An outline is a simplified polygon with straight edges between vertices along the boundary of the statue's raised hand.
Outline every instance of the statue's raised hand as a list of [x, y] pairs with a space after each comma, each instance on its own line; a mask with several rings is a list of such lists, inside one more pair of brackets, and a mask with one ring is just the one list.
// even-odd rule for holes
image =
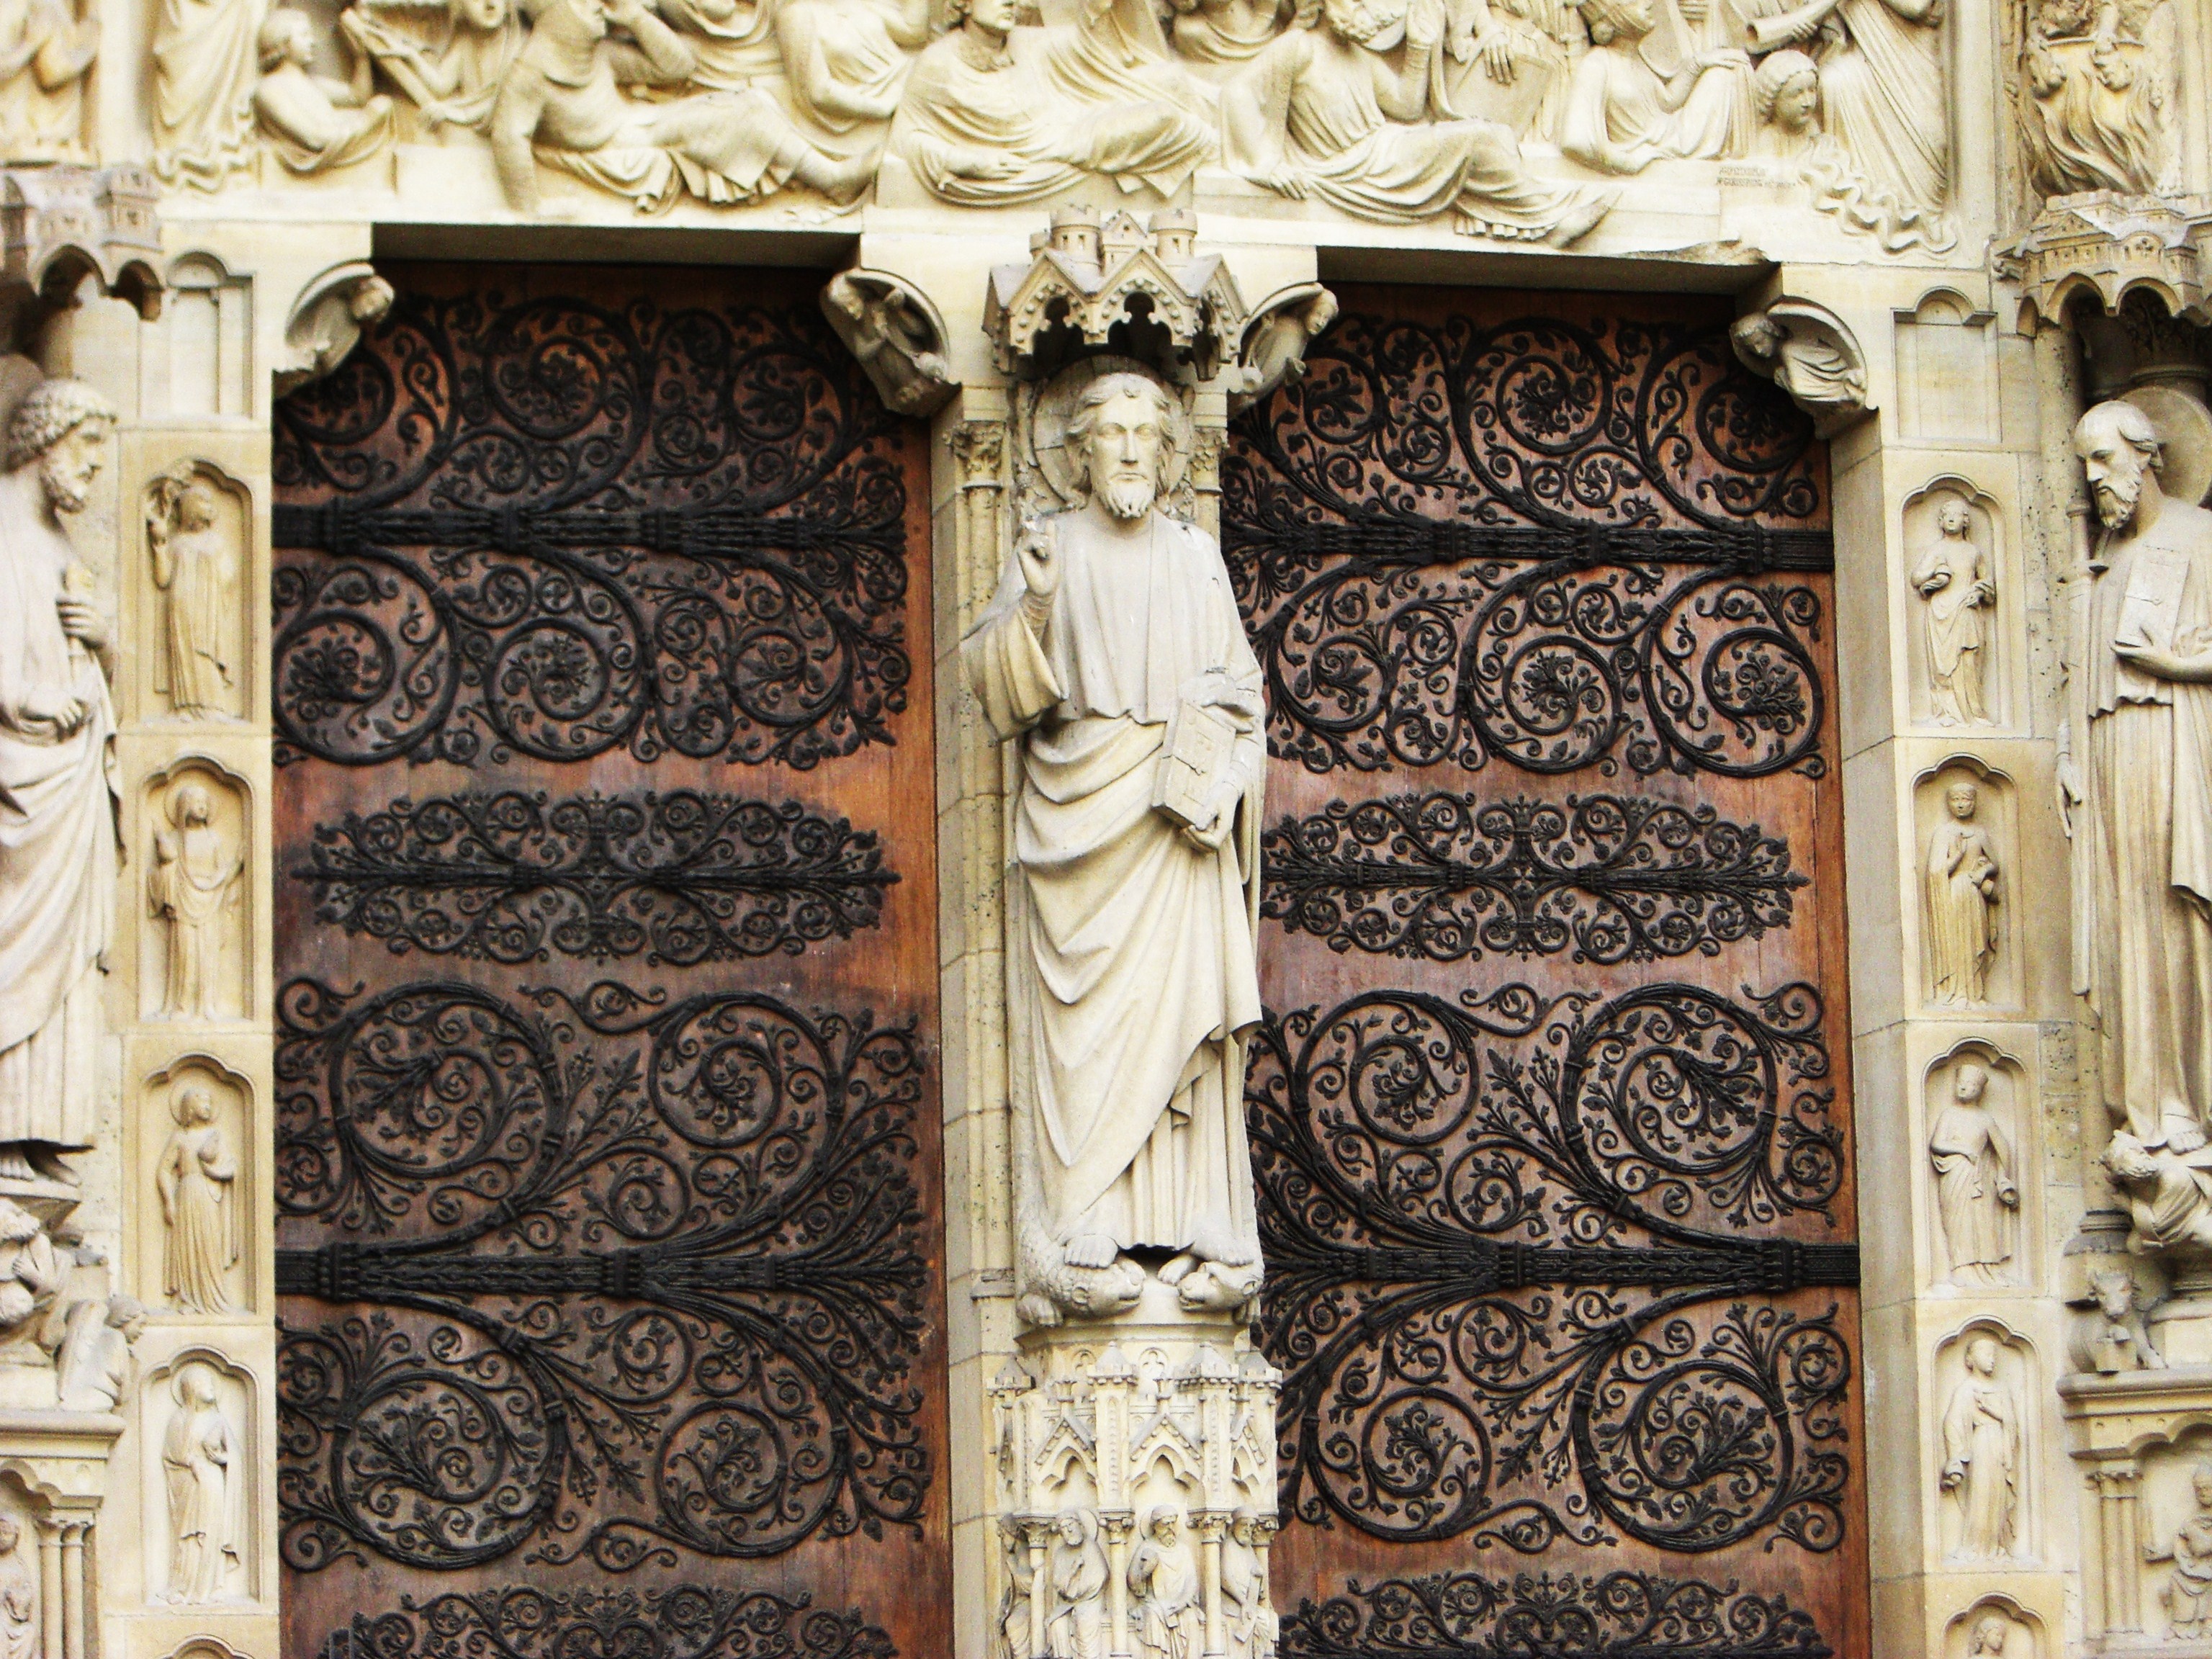
[[1025, 520], [1016, 543], [1016, 556], [1029, 593], [1042, 600], [1050, 599], [1056, 591], [1060, 574], [1052, 527], [1045, 520], [1032, 518]]

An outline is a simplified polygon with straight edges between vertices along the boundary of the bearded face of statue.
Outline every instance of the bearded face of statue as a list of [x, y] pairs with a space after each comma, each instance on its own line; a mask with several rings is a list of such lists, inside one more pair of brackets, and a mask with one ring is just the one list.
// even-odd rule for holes
[[1139, 519], [1152, 510], [1158, 492], [1161, 456], [1165, 439], [1162, 413], [1153, 399], [1131, 392], [1111, 396], [1097, 409], [1085, 441], [1085, 459], [1094, 495], [1112, 515], [1125, 520]]
[[82, 422], [50, 447], [38, 459], [40, 476], [50, 502], [58, 512], [74, 513], [82, 510], [88, 501], [91, 485], [102, 466], [108, 423], [95, 417]]
[[2101, 522], [2108, 528], [2121, 528], [2132, 520], [2141, 498], [2151, 458], [2142, 447], [2122, 433], [2115, 418], [2098, 418], [2101, 410], [2092, 410], [2077, 428], [2075, 442]]

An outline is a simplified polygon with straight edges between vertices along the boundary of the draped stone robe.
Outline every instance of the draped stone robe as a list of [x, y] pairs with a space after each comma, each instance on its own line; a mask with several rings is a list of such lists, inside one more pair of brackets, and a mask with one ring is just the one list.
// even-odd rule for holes
[[1249, 1153], [1243, 1123], [1243, 1034], [1261, 1018], [1255, 944], [1263, 742], [1256, 726], [1237, 743], [1234, 762], [1244, 790], [1235, 830], [1218, 851], [1202, 851], [1151, 803], [1157, 763], [1181, 687], [1210, 671], [1223, 672], [1259, 707], [1264, 676], [1247, 640], [1218, 546], [1195, 528], [1155, 514], [1150, 533], [1121, 541], [1069, 515], [1054, 521], [1060, 580], [1042, 632], [1024, 613], [1025, 583], [1013, 562], [993, 605], [962, 647], [967, 672], [994, 733], [1022, 743], [1022, 782], [1012, 814], [1008, 890], [1008, 1024], [1021, 1222], [1060, 1245], [1079, 1233], [1105, 1232], [1122, 1249], [1150, 1247], [1259, 1260]]
[[2190, 653], [2212, 635], [2212, 512], [2168, 499], [2148, 531], [2106, 542], [2107, 569], [2095, 578], [2083, 615], [2076, 737], [2086, 800], [2075, 814], [2075, 988], [2087, 994], [2101, 1039], [2101, 1078], [2107, 1109], [2148, 1146], [2165, 1143], [2169, 1120], [2203, 1124], [2212, 1114], [2212, 685], [2168, 683], [2133, 668], [2115, 653], [2127, 592], [2139, 563], [2154, 553], [2186, 564], [2171, 634], [2152, 642]]
[[[67, 1148], [89, 1146], [95, 1112], [102, 993], [99, 969], [113, 928], [118, 854], [112, 777], [114, 721], [106, 682], [99, 665], [64, 635], [56, 605], [75, 554], [66, 537], [48, 525], [35, 468], [0, 477], [0, 1143], [33, 1142]], [[52, 722], [30, 718], [25, 703], [38, 693], [76, 696], [88, 704], [91, 717], [72, 734], [61, 738]]]

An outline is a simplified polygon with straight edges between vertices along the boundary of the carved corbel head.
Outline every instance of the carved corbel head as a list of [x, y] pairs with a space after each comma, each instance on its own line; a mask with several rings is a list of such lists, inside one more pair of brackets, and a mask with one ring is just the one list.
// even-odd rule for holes
[[1340, 308], [1334, 295], [1318, 283], [1297, 284], [1277, 291], [1262, 301], [1245, 326], [1240, 343], [1237, 364], [1240, 380], [1229, 393], [1229, 408], [1232, 417], [1265, 398], [1279, 386], [1304, 377], [1307, 346], [1334, 320]]
[[901, 277], [882, 271], [854, 269], [834, 276], [821, 295], [822, 309], [835, 331], [860, 364], [889, 408], [901, 414], [926, 416], [946, 404], [960, 388], [951, 374], [943, 319], [925, 294]]
[[280, 397], [330, 374], [343, 363], [358, 343], [362, 331], [386, 315], [395, 298], [392, 287], [365, 261], [353, 261], [331, 268], [306, 287], [293, 309], [285, 329], [286, 354], [274, 372], [275, 392]]
[[1739, 318], [1731, 329], [1731, 342], [1740, 361], [1751, 372], [1772, 381], [1812, 418], [1818, 436], [1830, 439], [1871, 413], [1865, 356], [1848, 326], [1828, 308], [1808, 302], [1785, 299]]

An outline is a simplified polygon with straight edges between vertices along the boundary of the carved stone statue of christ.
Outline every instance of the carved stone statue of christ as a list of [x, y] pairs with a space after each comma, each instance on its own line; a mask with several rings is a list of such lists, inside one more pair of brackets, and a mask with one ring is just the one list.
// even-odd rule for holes
[[[994, 732], [1021, 745], [1021, 783], [1011, 817], [1007, 982], [1019, 1316], [1033, 1325], [1119, 1312], [1141, 1296], [1147, 1265], [1194, 1310], [1241, 1307], [1259, 1287], [1261, 1263], [1242, 1105], [1245, 1035], [1261, 1018], [1255, 947], [1264, 708], [1263, 674], [1246, 637], [1218, 544], [1203, 532], [1156, 510], [1164, 469], [1186, 430], [1181, 410], [1158, 384], [1134, 374], [1107, 374], [1091, 385], [1069, 423], [1067, 449], [1091, 497], [1083, 507], [1026, 526], [993, 605], [962, 647], [967, 672]], [[1163, 784], [1172, 764], [1182, 787]]]

